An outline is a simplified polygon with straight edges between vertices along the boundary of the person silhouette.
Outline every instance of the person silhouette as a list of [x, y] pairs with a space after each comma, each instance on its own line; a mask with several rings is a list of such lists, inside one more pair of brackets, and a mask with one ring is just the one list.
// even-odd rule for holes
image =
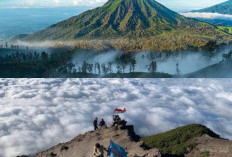
[[95, 132], [98, 128], [98, 118], [97, 116], [93, 122], [94, 130]]

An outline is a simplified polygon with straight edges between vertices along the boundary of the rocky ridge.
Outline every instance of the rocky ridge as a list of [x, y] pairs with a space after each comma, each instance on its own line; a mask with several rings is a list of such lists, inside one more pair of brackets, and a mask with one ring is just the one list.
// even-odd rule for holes
[[[93, 157], [93, 152], [94, 146], [97, 142], [103, 145], [107, 148], [110, 144], [110, 140], [113, 140], [115, 142], [128, 150], [128, 157], [161, 157], [161, 153], [159, 149], [153, 148], [155, 149], [146, 149], [143, 144], [144, 143], [140, 142], [140, 138], [134, 131], [134, 127], [132, 126], [115, 126], [111, 127], [107, 127], [101, 128], [96, 131], [91, 131], [81, 135], [79, 135], [72, 140], [66, 143], [59, 144], [43, 152], [38, 153], [33, 157]], [[107, 156], [107, 152], [105, 152], [105, 156]]]

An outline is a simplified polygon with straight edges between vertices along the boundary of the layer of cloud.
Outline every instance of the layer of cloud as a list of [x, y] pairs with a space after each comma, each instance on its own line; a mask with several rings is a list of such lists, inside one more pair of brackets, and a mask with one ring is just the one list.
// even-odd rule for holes
[[212, 129], [223, 137], [232, 139], [232, 101], [231, 97], [232, 91], [232, 79], [0, 79], [0, 157], [13, 157], [20, 154], [28, 154], [37, 152], [48, 148], [61, 142], [67, 141], [79, 134], [93, 129], [92, 124], [93, 118], [97, 116], [105, 118], [108, 125], [112, 122], [111, 118], [114, 107], [126, 107], [128, 112], [122, 115], [127, 120], [129, 124], [134, 124], [138, 134], [145, 136], [162, 132], [184, 125], [192, 123], [200, 123], [205, 125]]
[[194, 18], [209, 19], [219, 19], [228, 20], [232, 20], [232, 15], [222, 14], [217, 13], [213, 13], [203, 12], [204, 13], [196, 12], [190, 12], [186, 13], [183, 13], [181, 14], [187, 17]]

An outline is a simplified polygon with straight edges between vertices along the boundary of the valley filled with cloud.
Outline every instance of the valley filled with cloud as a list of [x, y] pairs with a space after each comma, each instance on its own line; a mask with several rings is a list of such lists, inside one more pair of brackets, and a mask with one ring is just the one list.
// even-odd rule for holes
[[217, 19], [226, 20], [230, 20], [231, 22], [232, 18], [232, 15], [224, 14], [216, 13], [202, 12], [203, 13], [199, 12], [189, 12], [185, 13], [180, 13], [186, 17], [194, 18], [207, 19]]
[[232, 79], [0, 79], [0, 157], [11, 157], [24, 154], [32, 154], [50, 147], [59, 143], [67, 141], [84, 132], [93, 130], [92, 123], [93, 119], [97, 116], [100, 118], [104, 117], [109, 126], [112, 122], [112, 115], [115, 108], [127, 108], [127, 112], [121, 115], [129, 124], [133, 124], [137, 133], [142, 136], [151, 135], [169, 130], [184, 125], [194, 123], [200, 123], [205, 125], [220, 135], [224, 138], [232, 139], [232, 94]]

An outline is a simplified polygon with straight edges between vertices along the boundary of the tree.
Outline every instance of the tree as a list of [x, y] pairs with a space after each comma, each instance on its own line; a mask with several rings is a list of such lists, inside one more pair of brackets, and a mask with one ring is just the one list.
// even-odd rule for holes
[[[41, 58], [43, 62], [47, 62], [48, 60], [48, 56], [46, 52], [42, 52], [41, 54]], [[32, 58], [32, 54], [31, 53], [30, 60], [32, 60], [33, 56]]]
[[78, 67], [78, 72], [81, 73], [82, 72], [82, 68], [80, 67]]
[[217, 47], [217, 42], [212, 40], [210, 40], [205, 46], [206, 50], [211, 52], [215, 50]]
[[76, 74], [77, 73], [77, 69], [75, 67], [73, 70], [73, 74]]
[[102, 70], [105, 76], [108, 72], [108, 69], [104, 63], [101, 65], [102, 69]]
[[98, 74], [101, 75], [101, 67], [99, 63], [98, 62], [94, 63], [96, 64], [96, 67], [98, 71]]
[[83, 73], [87, 73], [87, 63], [88, 62], [84, 61], [81, 68]]
[[112, 66], [112, 62], [109, 62], [108, 65], [109, 73], [112, 74], [113, 73]]
[[223, 61], [227, 61], [232, 59], [232, 50], [227, 54], [223, 54], [222, 57]]
[[[38, 61], [39, 59], [39, 55], [40, 57], [39, 52], [38, 54], [35, 50], [34, 55], [33, 59], [34, 57], [33, 61]], [[52, 58], [51, 56], [50, 59]]]
[[155, 73], [157, 69], [157, 65], [156, 61], [152, 61], [149, 65], [148, 67], [148, 71], [152, 73]]
[[70, 61], [67, 65], [68, 71], [70, 74], [72, 71], [72, 70], [75, 65], [71, 62]]
[[90, 73], [92, 73], [93, 69], [93, 64], [88, 64], [87, 62], [87, 71]]
[[122, 73], [122, 69], [120, 65], [117, 65], [116, 69], [117, 67], [117, 73], [120, 74]]
[[136, 59], [133, 57], [131, 60], [130, 64], [131, 66], [131, 71], [134, 72], [135, 70], [136, 63]]
[[176, 75], [179, 76], [182, 74], [179, 72], [181, 72], [179, 68], [179, 63], [177, 61], [176, 66]]
[[124, 64], [122, 64], [122, 73], [125, 73], [126, 65]]

